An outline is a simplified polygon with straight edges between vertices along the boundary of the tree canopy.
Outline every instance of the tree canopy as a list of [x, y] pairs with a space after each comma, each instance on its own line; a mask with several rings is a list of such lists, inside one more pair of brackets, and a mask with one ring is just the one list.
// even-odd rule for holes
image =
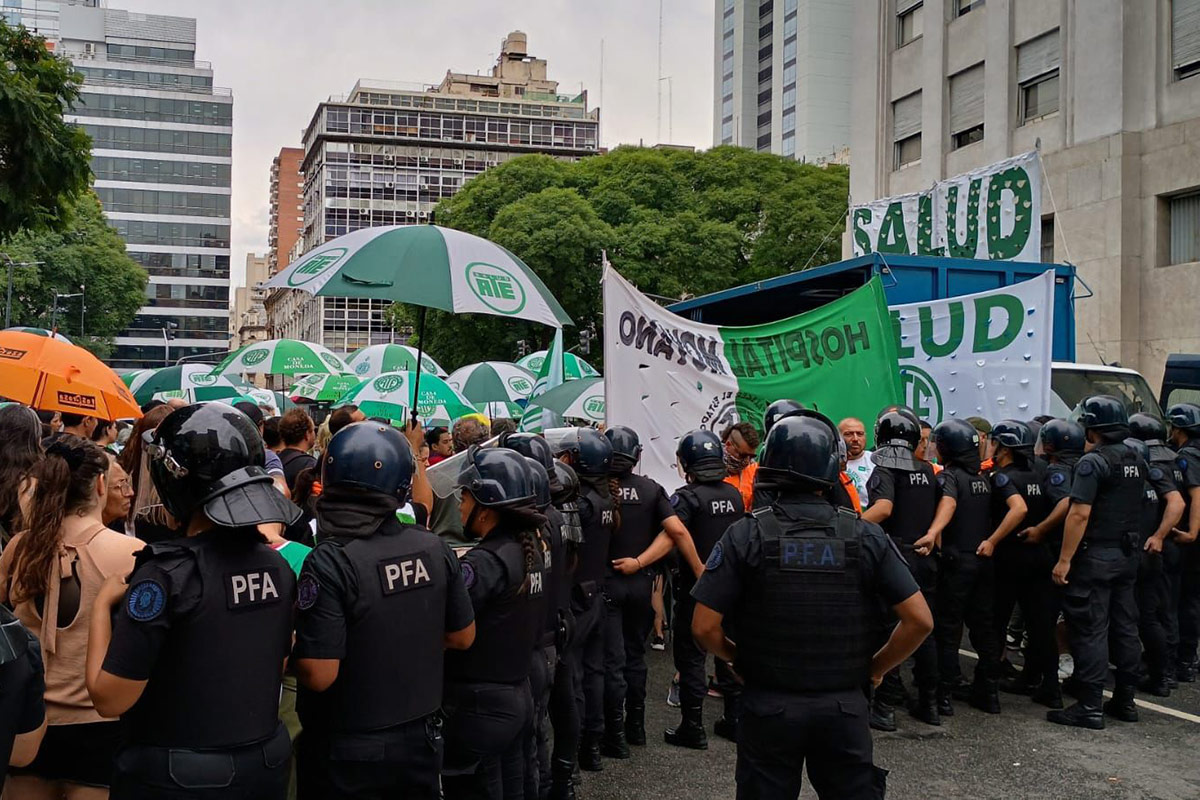
[[[90, 191], [77, 198], [70, 213], [70, 221], [64, 230], [23, 231], [12, 237], [4, 249], [14, 262], [44, 262], [36, 267], [18, 267], [13, 270], [12, 325], [51, 328], [55, 293], [67, 294], [82, 293], [85, 297], [60, 300], [56, 321], [58, 329], [75, 342], [103, 358], [110, 354], [112, 337], [128, 326], [139, 308], [146, 302], [147, 273], [126, 254], [125, 243], [104, 218], [97, 197]], [[0, 260], [0, 279], [6, 279], [7, 264]], [[80, 302], [87, 304], [81, 321]]]
[[[574, 320], [577, 328], [601, 324], [601, 250], [620, 273], [647, 293], [673, 299], [706, 293], [834, 261], [841, 255], [839, 230], [847, 209], [848, 169], [837, 165], [823, 168], [730, 146], [699, 153], [623, 146], [607, 154], [570, 163], [541, 155], [522, 156], [481, 174], [435, 208], [436, 223], [483, 236], [511, 250], [536, 271]], [[456, 315], [430, 311], [425, 346], [440, 362], [458, 365], [487, 359], [514, 360], [519, 339], [534, 349], [546, 346], [553, 332], [546, 327], [477, 315]], [[397, 304], [390, 315], [397, 327], [416, 327], [417, 309]], [[578, 340], [569, 328], [566, 339], [569, 348]], [[594, 349], [588, 359], [599, 361], [602, 355]]]
[[64, 110], [71, 108], [78, 97], [82, 78], [66, 58], [51, 53], [44, 38], [34, 35], [23, 27], [14, 28], [0, 22], [0, 140], [0, 243], [20, 229], [60, 228], [67, 224], [70, 210], [76, 198], [89, 187], [91, 140], [82, 129], [63, 120]]

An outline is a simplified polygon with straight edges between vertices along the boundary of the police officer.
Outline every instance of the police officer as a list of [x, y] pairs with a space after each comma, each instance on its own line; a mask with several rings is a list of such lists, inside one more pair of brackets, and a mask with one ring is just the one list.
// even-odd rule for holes
[[[1127, 722], [1138, 721], [1134, 698], [1141, 663], [1134, 592], [1138, 562], [1139, 527], [1148, 467], [1140, 455], [1123, 443], [1130, 433], [1126, 407], [1116, 397], [1097, 395], [1086, 398], [1080, 405], [1079, 420], [1087, 435], [1087, 451], [1076, 466], [1062, 548], [1052, 574], [1055, 582], [1064, 587], [1062, 604], [1075, 668], [1072, 683], [1077, 702], [1066, 709], [1048, 711], [1047, 720], [1059, 724], [1096, 729], [1105, 728], [1104, 713]], [[1101, 708], [1102, 693], [1110, 659], [1116, 665], [1116, 685], [1112, 699]]]
[[1200, 546], [1196, 543], [1200, 531], [1200, 406], [1190, 403], [1181, 403], [1171, 406], [1166, 417], [1170, 425], [1171, 444], [1177, 449], [1176, 465], [1181, 475], [1180, 485], [1186, 509], [1175, 533], [1175, 538], [1180, 550], [1179, 602], [1178, 610], [1179, 642], [1176, 669], [1179, 682], [1195, 682], [1198, 667], [1197, 644], [1200, 639]]
[[[861, 503], [854, 482], [845, 471], [847, 456], [845, 441], [843, 439], [839, 447], [839, 481], [830, 492], [830, 500], [835, 506], [848, 509], [858, 513], [861, 509]], [[791, 416], [802, 416], [810, 412], [803, 404], [791, 399], [780, 399], [769, 404], [764, 412], [763, 427], [764, 438], [778, 420]], [[756, 505], [769, 505], [771, 501], [769, 497], [762, 497], [761, 502], [756, 498]]]
[[529, 682], [531, 655], [541, 639], [546, 619], [545, 548], [539, 533], [547, 518], [537, 511], [537, 486], [527, 458], [507, 448], [469, 448], [457, 483], [463, 491], [461, 511], [464, 534], [480, 541], [462, 557], [462, 575], [476, 615], [476, 639], [471, 649], [451, 652], [446, 655], [444, 796], [449, 800], [522, 796], [524, 792], [525, 748], [533, 721], [533, 703]]
[[578, 766], [583, 770], [598, 771], [603, 768], [600, 752], [600, 742], [604, 732], [604, 608], [603, 593], [610, 566], [609, 550], [611, 538], [620, 525], [618, 505], [613, 494], [609, 476], [613, 454], [612, 445], [604, 435], [591, 428], [578, 428], [571, 431], [569, 437], [558, 445], [560, 457], [564, 457], [580, 478], [580, 491], [577, 502], [583, 538], [579, 551], [572, 592], [572, 611], [575, 627], [568, 665], [581, 720]]
[[[699, 644], [717, 657], [731, 662], [745, 681], [738, 735], [738, 798], [797, 798], [805, 761], [816, 793], [823, 798], [881, 798], [886, 772], [873, 766], [865, 684], [878, 682], [917, 648], [933, 627], [930, 612], [902, 557], [877, 525], [859, 520], [851, 511], [835, 509], [826, 498], [838, 476], [837, 431], [829, 420], [815, 416], [783, 418], [770, 431], [757, 479], [771, 484], [776, 502], [735, 523], [714, 546], [692, 594], [696, 602], [692, 630]], [[893, 608], [900, 621], [888, 642], [875, 653], [875, 614], [880, 598]], [[722, 619], [731, 614], [737, 618], [737, 645], [725, 636]]]
[[[999, 710], [998, 689], [1000, 658], [993, 608], [995, 585], [991, 547], [984, 546], [993, 527], [991, 523], [992, 483], [981, 473], [979, 434], [974, 426], [962, 419], [949, 419], [935, 427], [931, 439], [944, 469], [936, 476], [941, 495], [931, 529], [913, 545], [916, 553], [923, 554], [940, 544], [941, 554], [938, 579], [935, 635], [939, 658], [938, 706], [941, 716], [954, 715], [952, 699], [966, 699], [972, 705], [991, 714]], [[958, 651], [964, 622], [979, 659], [972, 684], [962, 678]], [[1023, 505], [1011, 481], [994, 486], [1005, 501], [1014, 496], [1024, 512]]]
[[629, 744], [646, 745], [644, 723], [646, 683], [645, 645], [652, 627], [654, 615], [651, 600], [654, 574], [650, 569], [656, 558], [642, 559], [661, 533], [663, 556], [669, 550], [670, 540], [689, 540], [682, 550], [689, 567], [699, 571], [700, 563], [687, 531], [676, 515], [663, 487], [652, 479], [632, 472], [639, 460], [642, 448], [636, 432], [626, 426], [612, 426], [604, 434], [613, 447], [612, 472], [620, 505], [621, 528], [612, 535], [609, 552], [613, 567], [605, 583], [605, 733], [601, 745], [602, 755], [617, 758], [629, 758]]
[[563, 544], [563, 554], [555, 583], [557, 588], [558, 624], [556, 643], [557, 664], [554, 673], [548, 709], [554, 739], [551, 755], [549, 780], [543, 774], [539, 789], [541, 800], [571, 800], [575, 797], [573, 775], [579, 746], [580, 710], [576, 702], [569, 663], [574, 641], [575, 623], [571, 605], [579, 548], [583, 537], [577, 502], [580, 486], [578, 477], [571, 467], [556, 459], [552, 466], [551, 501], [561, 517], [560, 531]]
[[332, 438], [321, 457], [323, 492], [316, 505], [318, 545], [305, 560], [298, 585], [296, 640], [292, 663], [303, 687], [297, 704], [304, 728], [298, 749], [300, 792], [304, 798], [398, 797], [438, 798], [442, 748], [440, 711], [445, 648], [464, 649], [474, 641], [474, 615], [457, 559], [445, 541], [425, 529], [401, 523], [395, 513], [405, 503], [415, 471], [414, 455], [406, 438], [392, 426], [366, 421], [345, 426]]
[[[921, 440], [920, 421], [908, 409], [884, 409], [877, 418], [874, 431], [876, 446], [872, 458], [875, 468], [866, 486], [870, 504], [863, 514], [863, 519], [880, 525], [900, 550], [927, 603], [932, 607], [936, 599], [937, 561], [928, 553], [918, 554], [914, 548], [916, 542], [924, 536], [932, 524], [939, 497], [938, 486], [933, 468], [928, 462], [916, 460], [914, 453]], [[915, 718], [932, 725], [940, 725], [936, 693], [938, 682], [938, 663], [936, 647], [933, 638], [926, 638], [916, 650], [914, 675], [919, 697], [909, 711]], [[888, 674], [872, 702], [872, 726], [878, 729], [895, 730], [894, 712], [891, 705], [904, 696], [898, 668]]]
[[[221, 403], [201, 403], [174, 411], [159, 425], [147, 446], [150, 476], [163, 504], [185, 536], [141, 549], [127, 589], [114, 577], [101, 588], [91, 622], [87, 672], [89, 694], [102, 716], [123, 716], [129, 741], [117, 758], [110, 796], [116, 798], [283, 798], [287, 789], [290, 740], [278, 717], [282, 669], [291, 646], [295, 575], [285, 560], [267, 544], [256, 528], [260, 523], [292, 523], [300, 511], [278, 492], [264, 466], [263, 444], [255, 425], [241, 412]], [[119, 604], [113, 619], [108, 609]]]
[[[700, 563], [707, 559], [713, 547], [728, 528], [744, 514], [742, 496], [736, 487], [724, 481], [725, 472], [720, 438], [708, 430], [694, 430], [680, 438], [676, 453], [678, 465], [686, 476], [687, 483], [675, 491], [670, 500], [675, 513], [688, 531]], [[707, 749], [707, 738], [703, 722], [703, 704], [706, 693], [706, 653], [696, 642], [690, 631], [695, 604], [691, 595], [698, 573], [686, 566], [680, 569], [674, 586], [673, 649], [674, 663], [679, 675], [679, 690], [682, 719], [680, 724], [663, 732], [667, 744], [696, 749]], [[733, 714], [720, 719], [719, 724], [733, 728], [723, 731], [729, 738], [736, 738]]]
[[[1036, 439], [1031, 424], [1011, 419], [995, 423], [990, 434], [990, 457], [995, 465], [990, 477], [995, 488], [1004, 481], [1015, 487], [1027, 509], [1020, 528], [1010, 535], [1005, 534], [995, 547], [996, 581], [995, 618], [997, 622], [997, 646], [1003, 652], [1005, 635], [1004, 626], [1019, 603], [1028, 643], [1023, 669], [1018, 676], [1002, 685], [1006, 691], [1031, 696], [1034, 702], [1053, 708], [1062, 708], [1061, 690], [1058, 679], [1058, 655], [1056, 630], [1058, 605], [1050, 575], [1055, 558], [1039, 528], [1056, 507], [1047, 491], [1046, 464], [1035, 459]], [[1004, 529], [1014, 513], [1008, 504], [993, 501], [992, 521], [997, 530]]]
[[0, 687], [4, 687], [0, 693], [0, 791], [2, 793], [7, 766], [27, 766], [35, 759], [46, 730], [44, 671], [39, 641], [6, 606], [0, 605]]
[[[1167, 697], [1171, 691], [1166, 678], [1170, 653], [1169, 634], [1170, 615], [1166, 610], [1171, 600], [1165, 568], [1164, 552], [1167, 548], [1166, 539], [1182, 515], [1184, 504], [1171, 472], [1174, 454], [1162, 444], [1156, 426], [1165, 437], [1165, 426], [1155, 418], [1143, 413], [1130, 416], [1131, 437], [1124, 442], [1147, 462], [1148, 467], [1139, 543], [1139, 561], [1135, 590], [1139, 635], [1142, 641], [1147, 672], [1139, 683], [1139, 690], [1156, 696]], [[1151, 454], [1151, 446], [1141, 437], [1149, 432], [1156, 448], [1168, 451], [1167, 460], [1155, 462]]]

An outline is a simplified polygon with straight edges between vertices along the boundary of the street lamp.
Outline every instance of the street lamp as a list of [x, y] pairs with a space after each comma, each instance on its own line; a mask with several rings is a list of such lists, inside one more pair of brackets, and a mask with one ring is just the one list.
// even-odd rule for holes
[[61, 311], [65, 311], [65, 309], [60, 308], [58, 304], [60, 299], [69, 299], [79, 297], [81, 298], [85, 296], [82, 292], [76, 293], [63, 293], [55, 292], [53, 305], [51, 311], [51, 332], [57, 331], [56, 324], [57, 313]]
[[170, 366], [170, 341], [174, 339], [179, 326], [176, 322], [171, 321], [167, 321], [161, 330], [163, 336], [165, 349], [164, 360], [164, 366]]

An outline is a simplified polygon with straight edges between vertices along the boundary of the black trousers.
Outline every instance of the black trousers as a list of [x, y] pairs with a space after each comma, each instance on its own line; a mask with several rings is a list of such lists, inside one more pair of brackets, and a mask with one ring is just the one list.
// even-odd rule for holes
[[672, 648], [675, 667], [679, 674], [679, 695], [681, 708], [685, 710], [701, 710], [707, 692], [705, 667], [707, 654], [694, 639], [691, 630], [692, 619], [695, 608], [695, 601], [690, 595], [690, 588], [677, 581], [674, 614], [674, 632], [672, 640]]
[[341, 734], [331, 737], [327, 763], [327, 797], [339, 800], [390, 800], [394, 798], [421, 798], [425, 800], [437, 800], [439, 796], [439, 779], [443, 754], [442, 723], [439, 715], [431, 715], [386, 730], [354, 735]]
[[[574, 764], [577, 759], [581, 725], [580, 708], [575, 698], [573, 662], [570, 648], [560, 656], [554, 675], [549, 704], [549, 717], [553, 732], [553, 759]], [[573, 648], [574, 642], [567, 646]]]
[[533, 705], [533, 723], [526, 743], [525, 757], [526, 763], [524, 779], [525, 797], [530, 800], [544, 793], [542, 788], [549, 789], [551, 773], [551, 737], [549, 707], [558, 659], [556, 649], [553, 645], [536, 648], [533, 653], [529, 680]]
[[934, 636], [936, 640], [939, 665], [939, 681], [943, 684], [952, 684], [962, 677], [958, 652], [964, 623], [968, 629], [970, 641], [979, 657], [977, 673], [981, 678], [992, 679], [998, 678], [1000, 671], [1000, 654], [994, 620], [994, 595], [995, 589], [994, 564], [991, 559], [970, 554], [944, 550], [939, 566], [936, 603]]
[[1006, 635], [1006, 627], [1015, 607], [1019, 605], [1029, 642], [1025, 662], [1024, 675], [1028, 682], [1036, 682], [1048, 677], [1057, 680], [1058, 654], [1056, 629], [1058, 610], [1058, 602], [1052, 576], [1055, 557], [1044, 543], [1035, 544], [1014, 540], [1003, 542], [994, 554], [996, 577], [994, 617], [998, 652], [1003, 653]]
[[604, 621], [605, 606], [602, 594], [597, 591], [588, 592], [579, 586], [573, 588], [572, 609], [575, 619], [575, 632], [569, 655], [573, 691], [581, 720], [581, 731], [591, 733], [602, 733], [604, 728]]
[[519, 684], [465, 683], [446, 683], [443, 709], [447, 717], [444, 730], [445, 746], [443, 788], [445, 800], [518, 800], [524, 796], [525, 745], [533, 720], [533, 703], [527, 679]]
[[288, 762], [291, 751], [291, 742], [285, 727], [280, 725], [272, 736], [264, 742], [227, 750], [201, 751], [143, 745], [128, 745], [118, 752], [109, 797], [120, 800], [282, 800], [286, 797], [288, 782]]
[[1162, 678], [1169, 663], [1168, 623], [1169, 619], [1167, 610], [1171, 602], [1170, 590], [1163, 555], [1141, 551], [1135, 587], [1135, 599], [1138, 611], [1138, 630], [1145, 652], [1146, 661], [1150, 676], [1156, 680]]
[[814, 791], [824, 800], [871, 800], [884, 797], [886, 771], [873, 765], [873, 745], [869, 727], [868, 701], [861, 689], [817, 694], [790, 694], [747, 686], [742, 696], [742, 712], [739, 724], [736, 775], [738, 800], [795, 800], [800, 792], [805, 762]]
[[1200, 641], [1200, 541], [1180, 546], [1180, 585], [1178, 618], [1179, 632], [1179, 649], [1178, 656], [1181, 661], [1187, 660], [1194, 661], [1197, 657], [1197, 646]]
[[1074, 665], [1074, 678], [1083, 691], [1081, 699], [1097, 705], [1100, 700], [1110, 661], [1116, 666], [1117, 686], [1136, 686], [1139, 674], [1141, 649], [1138, 637], [1138, 612], [1134, 597], [1138, 563], [1138, 553], [1115, 547], [1090, 546], [1074, 557], [1063, 594], [1063, 608]]
[[1169, 538], [1163, 544], [1162, 561], [1167, 600], [1163, 610], [1164, 623], [1168, 654], [1169, 664], [1173, 665], [1178, 657], [1180, 640], [1179, 613], [1181, 589], [1182, 555], [1181, 548], [1173, 539]]
[[619, 574], [608, 578], [605, 585], [604, 660], [604, 710], [607, 718], [619, 717], [624, 707], [645, 707], [647, 669], [645, 659], [646, 643], [653, 625], [654, 614], [651, 602], [653, 574], [647, 570], [628, 576]]

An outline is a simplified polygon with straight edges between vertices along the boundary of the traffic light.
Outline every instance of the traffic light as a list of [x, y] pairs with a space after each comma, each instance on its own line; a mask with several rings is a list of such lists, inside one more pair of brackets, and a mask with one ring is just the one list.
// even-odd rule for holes
[[517, 340], [517, 349], [518, 359], [526, 357], [529, 353], [529, 346], [527, 340], [523, 339]]

